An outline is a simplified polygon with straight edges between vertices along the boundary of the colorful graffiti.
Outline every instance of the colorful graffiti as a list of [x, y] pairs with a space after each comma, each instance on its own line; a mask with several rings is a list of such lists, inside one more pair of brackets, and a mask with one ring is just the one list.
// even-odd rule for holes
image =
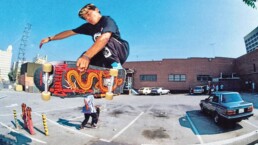
[[[100, 70], [88, 70], [85, 72], [79, 72], [79, 71], [75, 69], [70, 69], [72, 70], [67, 71], [66, 76], [65, 78], [70, 88], [71, 89], [77, 92], [78, 91], [82, 92], [83, 93], [90, 92], [93, 87], [100, 90], [100, 92], [104, 92], [103, 93], [108, 91], [108, 87], [105, 85], [104, 84], [104, 79], [109, 80], [110, 76], [109, 71], [105, 70], [104, 71]], [[120, 78], [120, 79], [116, 77], [114, 81], [114, 84], [112, 90], [123, 84], [123, 79]], [[96, 79], [97, 80], [95, 84], [94, 83], [94, 79]]]
[[[76, 62], [59, 62], [57, 63], [53, 63], [53, 69], [50, 73], [46, 82], [44, 73], [42, 68], [38, 68], [34, 75], [34, 82], [37, 87], [40, 91], [45, 91], [45, 83], [48, 83], [49, 87], [48, 89], [51, 94], [55, 96], [65, 97], [70, 96], [79, 95], [87, 93], [93, 93], [97, 96], [103, 96], [108, 92], [108, 88], [111, 83], [111, 77], [109, 69], [95, 66], [91, 66], [84, 72], [80, 72], [76, 67]], [[122, 70], [118, 70], [118, 76], [115, 76], [112, 88], [113, 93], [117, 93], [118, 94], [122, 92], [126, 74], [126, 70], [120, 69]]]

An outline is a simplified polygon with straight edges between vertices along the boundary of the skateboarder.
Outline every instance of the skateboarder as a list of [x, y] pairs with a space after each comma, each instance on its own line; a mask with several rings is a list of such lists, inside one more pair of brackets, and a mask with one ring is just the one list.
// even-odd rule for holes
[[84, 105], [82, 109], [82, 111], [84, 114], [84, 116], [85, 118], [80, 127], [80, 129], [83, 129], [84, 127], [87, 123], [89, 119], [89, 117], [92, 117], [91, 127], [96, 128], [96, 125], [98, 121], [99, 110], [97, 111], [94, 105], [94, 96], [91, 94], [87, 94], [85, 98], [84, 99]]
[[40, 49], [43, 44], [47, 43], [54, 40], [58, 40], [62, 39], [78, 34], [91, 35], [94, 41], [94, 44], [78, 58], [77, 62], [77, 66], [80, 71], [83, 71], [87, 69], [89, 64], [109, 68], [122, 68], [122, 65], [126, 60], [129, 54], [129, 46], [128, 42], [122, 39], [118, 27], [115, 22], [111, 17], [107, 16], [102, 16], [99, 10], [95, 5], [91, 4], [87, 4], [80, 10], [78, 14], [81, 19], [88, 21], [77, 28], [71, 30], [67, 30], [57, 34], [53, 36], [50, 36], [41, 40], [40, 45]]

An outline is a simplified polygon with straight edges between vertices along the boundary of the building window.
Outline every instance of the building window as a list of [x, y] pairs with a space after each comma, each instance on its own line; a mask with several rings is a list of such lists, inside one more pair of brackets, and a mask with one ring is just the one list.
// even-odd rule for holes
[[154, 82], [157, 81], [157, 75], [140, 75], [140, 81], [150, 81]]
[[186, 81], [186, 75], [184, 74], [170, 74], [168, 78], [170, 82], [171, 81], [176, 82], [181, 82]]
[[200, 82], [205, 81], [211, 81], [212, 79], [213, 78], [209, 75], [197, 75], [197, 81], [202, 81]]
[[255, 73], [256, 71], [256, 66], [257, 65], [253, 64], [253, 69]]

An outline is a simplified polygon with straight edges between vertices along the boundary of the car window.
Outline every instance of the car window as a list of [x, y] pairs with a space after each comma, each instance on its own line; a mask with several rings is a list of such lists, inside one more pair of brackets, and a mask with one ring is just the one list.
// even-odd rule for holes
[[222, 103], [226, 103], [235, 102], [243, 101], [240, 95], [238, 94], [222, 94]]

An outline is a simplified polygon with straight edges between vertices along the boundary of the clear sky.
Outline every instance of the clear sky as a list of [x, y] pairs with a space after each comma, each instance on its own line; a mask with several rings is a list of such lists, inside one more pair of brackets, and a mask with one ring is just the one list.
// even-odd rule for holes
[[242, 0], [93, 0], [91, 1], [85, 0], [1, 0], [0, 9], [0, 49], [5, 51], [9, 44], [13, 45], [13, 61], [17, 60], [19, 47], [25, 26], [28, 22], [32, 25], [27, 43], [25, 59], [32, 62], [32, 58], [38, 54], [43, 55], [48, 55], [49, 61], [60, 60], [76, 60], [80, 54], [93, 44], [92, 38], [84, 35], [77, 35], [63, 40], [55, 41], [45, 44], [41, 50], [38, 47], [42, 38], [53, 35], [62, 31], [75, 28], [85, 22], [79, 18], [77, 14], [79, 9], [88, 3], [93, 3], [99, 8], [102, 14], [111, 16], [116, 22], [120, 30], [123, 39], [127, 40], [130, 45], [130, 55], [127, 61], [160, 60], [167, 58], [209, 57], [229, 57], [236, 58], [246, 53], [243, 37], [258, 26], [258, 10], [247, 6]]

